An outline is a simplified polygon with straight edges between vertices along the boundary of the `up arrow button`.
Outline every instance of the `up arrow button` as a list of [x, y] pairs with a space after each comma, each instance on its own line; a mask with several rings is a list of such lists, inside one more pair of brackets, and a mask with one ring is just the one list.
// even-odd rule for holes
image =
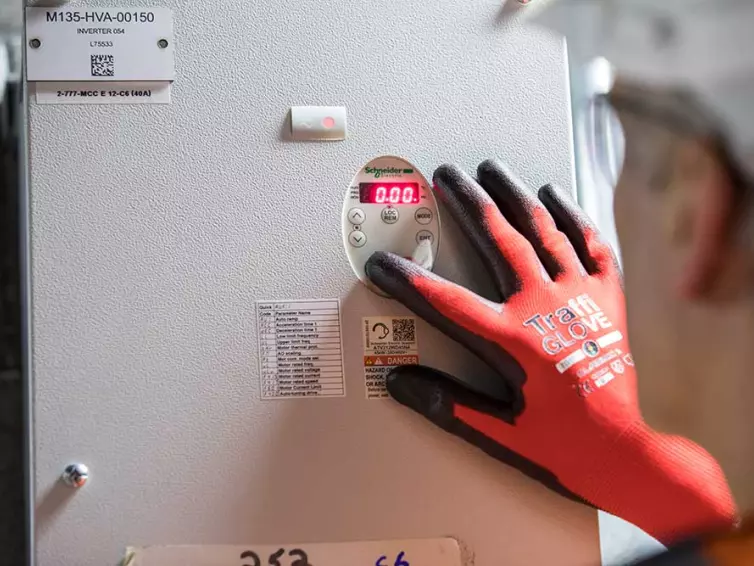
[[348, 214], [348, 219], [352, 224], [359, 225], [363, 223], [366, 217], [364, 211], [359, 208], [352, 208]]

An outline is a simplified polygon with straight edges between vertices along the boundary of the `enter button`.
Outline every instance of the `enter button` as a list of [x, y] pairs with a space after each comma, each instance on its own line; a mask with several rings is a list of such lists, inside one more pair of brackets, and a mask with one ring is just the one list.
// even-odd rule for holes
[[434, 240], [434, 236], [432, 232], [424, 230], [417, 233], [416, 239], [417, 243], [422, 243], [420, 242], [427, 241], [433, 244]]

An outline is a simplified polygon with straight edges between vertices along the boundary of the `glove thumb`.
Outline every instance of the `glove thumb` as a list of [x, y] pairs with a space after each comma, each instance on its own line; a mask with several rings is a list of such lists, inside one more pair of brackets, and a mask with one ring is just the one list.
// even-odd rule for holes
[[[453, 376], [425, 366], [412, 365], [396, 367], [387, 377], [386, 384], [388, 392], [395, 400], [423, 416], [440, 428], [471, 443], [492, 457], [514, 468], [558, 493], [572, 500], [584, 503], [583, 499], [563, 486], [555, 475], [549, 470], [523, 456], [511, 448], [521, 444], [525, 439], [520, 436], [515, 426], [515, 412], [510, 403], [489, 396], [475, 390], [468, 384]], [[487, 415], [497, 429], [494, 438], [483, 429], [474, 427], [463, 419], [463, 415], [472, 411]]]
[[449, 432], [456, 434], [460, 422], [456, 415], [456, 410], [459, 405], [470, 408], [497, 418], [511, 425], [515, 423], [514, 413], [510, 406], [503, 401], [493, 399], [472, 389], [470, 385], [449, 374], [424, 366], [414, 365], [398, 366], [387, 376], [386, 385], [388, 392], [395, 400], [425, 417], [436, 425]]

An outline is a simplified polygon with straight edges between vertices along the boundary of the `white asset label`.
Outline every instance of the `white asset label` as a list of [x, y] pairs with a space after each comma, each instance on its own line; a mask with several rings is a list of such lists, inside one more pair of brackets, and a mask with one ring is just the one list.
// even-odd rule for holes
[[259, 344], [259, 357], [262, 399], [279, 399], [301, 397], [345, 397], [345, 386], [343, 366], [340, 306], [338, 299], [326, 300], [257, 302], [257, 313]]
[[412, 317], [389, 317], [378, 316], [363, 318], [364, 371], [366, 394], [367, 399], [381, 399], [389, 397], [386, 388], [386, 376], [397, 366], [411, 364], [418, 364], [418, 345], [416, 333], [416, 319]]
[[167, 8], [113, 8], [103, 9], [80, 6], [57, 8], [27, 8], [26, 29], [27, 77], [28, 81], [172, 81], [175, 77], [173, 27], [173, 12]]
[[36, 103], [41, 104], [169, 104], [171, 100], [171, 82], [144, 83], [128, 82], [98, 83], [84, 82], [74, 83], [36, 82], [35, 86], [36, 90]]
[[266, 545], [232, 546], [160, 546], [128, 549], [126, 556], [122, 562], [123, 566], [338, 566], [463, 566], [466, 562], [458, 542], [451, 538], [438, 538], [397, 541], [377, 541], [327, 544], [323, 543], [271, 546]]

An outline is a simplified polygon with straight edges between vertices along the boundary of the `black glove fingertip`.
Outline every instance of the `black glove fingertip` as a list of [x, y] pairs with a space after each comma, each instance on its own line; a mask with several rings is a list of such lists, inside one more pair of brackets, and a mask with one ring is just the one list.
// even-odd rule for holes
[[365, 265], [365, 273], [370, 280], [383, 274], [385, 265], [389, 263], [389, 253], [379, 251], [372, 254], [367, 261]]
[[426, 366], [409, 365], [396, 368], [387, 377], [387, 390], [396, 401], [420, 413], [445, 430], [452, 432], [458, 422], [455, 416], [455, 405], [461, 405], [498, 418], [510, 424], [515, 424], [516, 407], [517, 403], [506, 402], [500, 399], [494, 399], [483, 393], [472, 389], [470, 384], [453, 376]]
[[411, 277], [420, 273], [422, 269], [414, 263], [394, 254], [385, 252], [375, 252], [368, 260], [365, 265], [365, 273], [370, 282], [387, 294], [400, 301], [405, 303], [407, 297], [413, 294], [413, 287], [410, 281]]
[[386, 385], [388, 392], [396, 401], [422, 415], [445, 430], [452, 430], [455, 421], [453, 413], [454, 401], [452, 397], [443, 386], [443, 381], [436, 371], [420, 366], [400, 366], [392, 371], [386, 378]]
[[465, 172], [455, 165], [447, 163], [438, 167], [433, 174], [433, 183], [435, 186], [446, 187], [451, 184], [457, 184], [471, 178], [469, 178], [465, 173]]

